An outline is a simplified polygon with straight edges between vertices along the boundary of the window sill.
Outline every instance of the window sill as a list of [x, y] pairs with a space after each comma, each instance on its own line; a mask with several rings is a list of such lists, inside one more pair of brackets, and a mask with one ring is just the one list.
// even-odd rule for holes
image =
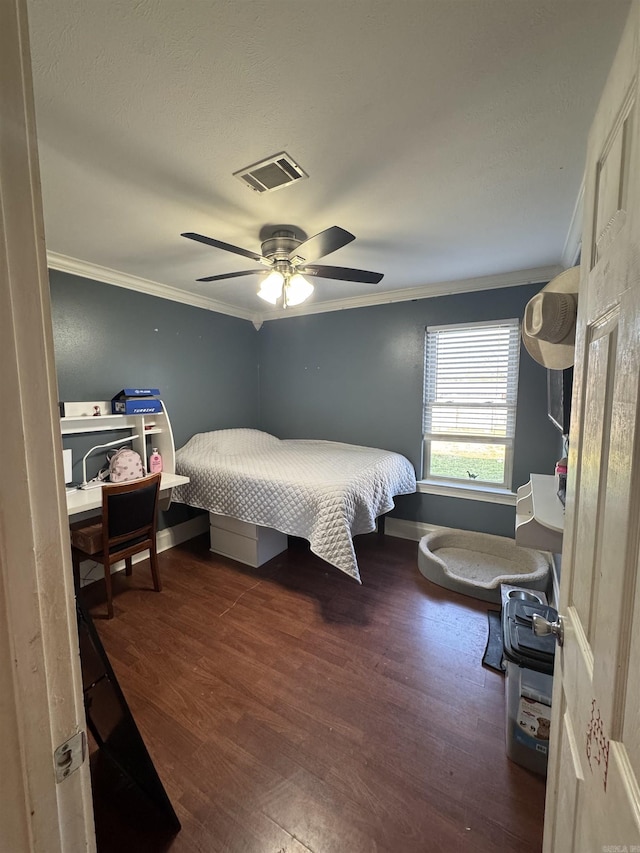
[[499, 488], [492, 488], [488, 486], [472, 486], [467, 484], [461, 485], [425, 480], [419, 480], [417, 484], [417, 492], [422, 493], [473, 500], [484, 502], [515, 506], [516, 502], [516, 494], [508, 490]]

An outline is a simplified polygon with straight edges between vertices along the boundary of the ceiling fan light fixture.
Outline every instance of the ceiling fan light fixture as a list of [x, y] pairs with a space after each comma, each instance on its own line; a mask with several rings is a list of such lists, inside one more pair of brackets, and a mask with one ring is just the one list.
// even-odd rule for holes
[[314, 290], [314, 286], [310, 283], [300, 274], [296, 272], [285, 284], [285, 306], [292, 306], [300, 304], [310, 297]]
[[284, 277], [278, 270], [273, 270], [264, 280], [257, 295], [264, 300], [275, 305], [282, 294], [284, 281]]
[[[331, 226], [309, 238], [300, 241], [291, 226], [281, 226], [273, 231], [272, 236], [261, 242], [261, 254], [194, 232], [183, 232], [181, 236], [220, 249], [249, 258], [269, 268], [271, 273], [262, 270], [259, 274], [266, 277], [257, 295], [275, 306], [281, 297], [283, 307], [299, 305], [312, 295], [314, 288], [302, 274], [341, 281], [377, 284], [382, 280], [384, 274], [345, 267], [316, 265], [315, 261], [343, 247], [355, 239], [353, 234], [337, 226]], [[197, 282], [214, 282], [257, 274], [256, 269], [249, 269], [198, 278]]]

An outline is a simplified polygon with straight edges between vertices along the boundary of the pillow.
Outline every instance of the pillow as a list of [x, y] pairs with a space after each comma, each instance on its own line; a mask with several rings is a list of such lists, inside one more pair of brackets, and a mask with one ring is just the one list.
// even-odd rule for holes
[[268, 433], [256, 429], [241, 428], [215, 431], [197, 434], [190, 439], [182, 450], [188, 449], [200, 452], [211, 452], [226, 455], [233, 455], [254, 452], [280, 443], [280, 439]]

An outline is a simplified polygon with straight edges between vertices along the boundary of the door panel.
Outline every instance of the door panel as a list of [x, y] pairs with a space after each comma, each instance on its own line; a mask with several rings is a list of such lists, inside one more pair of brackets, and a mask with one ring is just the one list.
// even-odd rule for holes
[[629, 159], [632, 146], [632, 131], [634, 116], [634, 93], [631, 89], [626, 97], [618, 120], [602, 152], [597, 168], [595, 191], [596, 207], [594, 223], [592, 266], [595, 266], [606, 253], [625, 223], [629, 172], [630, 163]]
[[573, 406], [559, 610], [565, 620], [565, 645], [557, 650], [544, 845], [546, 853], [598, 851], [618, 845], [622, 849], [640, 848], [640, 693], [640, 592], [637, 580], [640, 549], [640, 433], [639, 425], [640, 349], [640, 176], [636, 101], [638, 85], [640, 3], [634, 0], [625, 32], [591, 130], [585, 176], [585, 215], [575, 358]]
[[[575, 558], [581, 567], [580, 573], [575, 575], [572, 591], [572, 604], [576, 609], [589, 639], [591, 640], [592, 621], [591, 617], [597, 608], [593, 598], [597, 598], [598, 580], [597, 573], [598, 527], [592, 520], [601, 516], [597, 506], [598, 496], [606, 494], [606, 482], [607, 468], [606, 464], [584, 466], [581, 472], [581, 501], [584, 511], [575, 514], [577, 534]], [[582, 455], [584, 459], [600, 460], [602, 464], [608, 454], [604, 436], [610, 417], [610, 402], [607, 398], [607, 372], [609, 368], [609, 337], [601, 335], [589, 346], [585, 377], [584, 435]]]

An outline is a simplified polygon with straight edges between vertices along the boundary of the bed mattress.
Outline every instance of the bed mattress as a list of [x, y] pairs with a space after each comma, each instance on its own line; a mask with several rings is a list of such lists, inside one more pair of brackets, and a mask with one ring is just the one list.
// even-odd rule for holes
[[191, 482], [173, 489], [172, 500], [307, 539], [313, 553], [360, 582], [360, 577], [352, 537], [375, 530], [375, 518], [393, 508], [395, 495], [416, 492], [415, 472], [409, 460], [400, 454], [380, 449], [327, 441], [305, 440], [283, 440], [258, 430], [238, 429], [197, 434], [176, 452], [176, 472], [189, 477]]

